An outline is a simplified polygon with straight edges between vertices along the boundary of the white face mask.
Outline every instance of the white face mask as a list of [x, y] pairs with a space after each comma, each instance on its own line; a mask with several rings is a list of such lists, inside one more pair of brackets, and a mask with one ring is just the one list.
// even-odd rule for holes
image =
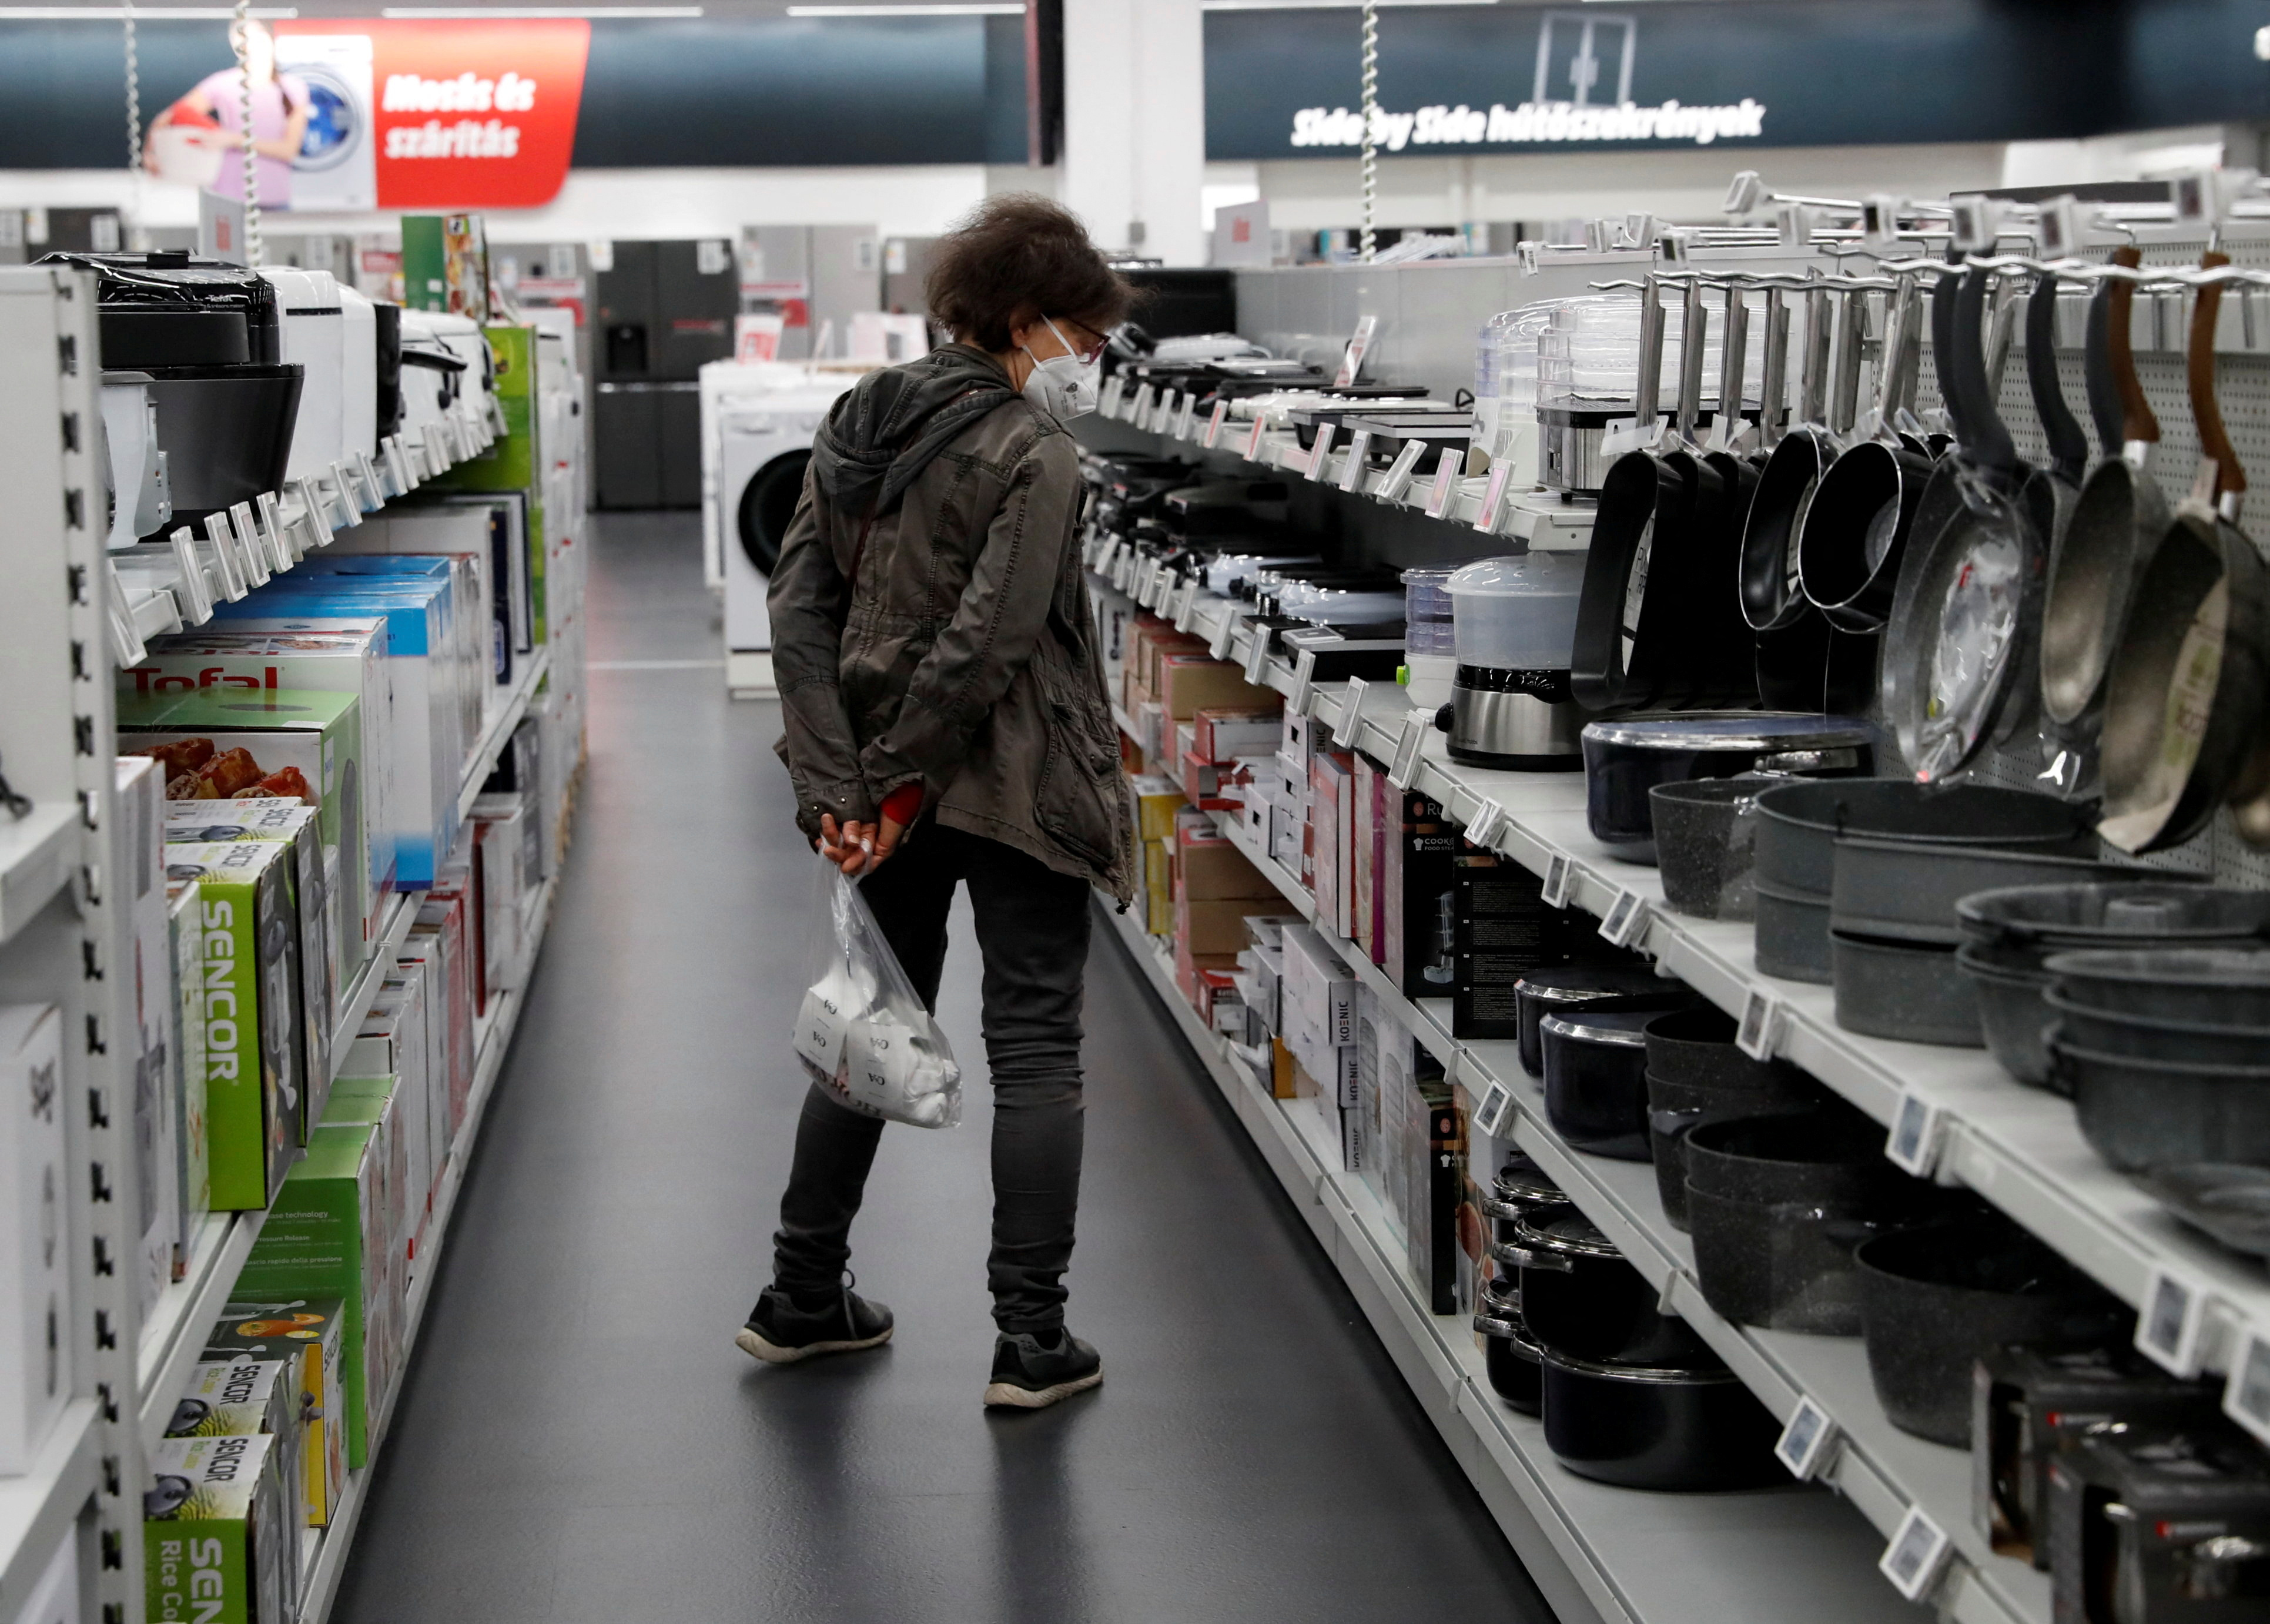
[[1084, 365], [1050, 319], [1043, 317], [1044, 322], [1067, 353], [1044, 360], [1033, 356], [1028, 345], [1024, 348], [1034, 365], [1021, 391], [1037, 405], [1064, 422], [1094, 412], [1098, 407], [1100, 360]]

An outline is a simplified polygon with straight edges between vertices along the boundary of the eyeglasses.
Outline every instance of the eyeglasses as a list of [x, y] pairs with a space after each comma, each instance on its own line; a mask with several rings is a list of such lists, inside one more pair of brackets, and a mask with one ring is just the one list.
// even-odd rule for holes
[[[1108, 346], [1109, 337], [1098, 337], [1092, 346], [1083, 348], [1076, 346], [1072, 339], [1065, 336], [1062, 326], [1050, 323], [1051, 330], [1071, 354], [1084, 367], [1096, 364]], [[1068, 323], [1064, 325], [1077, 325]]]

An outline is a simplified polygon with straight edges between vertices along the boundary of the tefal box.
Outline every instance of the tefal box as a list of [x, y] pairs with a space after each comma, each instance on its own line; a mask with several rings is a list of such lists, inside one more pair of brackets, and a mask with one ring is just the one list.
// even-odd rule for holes
[[346, 1485], [345, 1411], [343, 1388], [345, 1303], [338, 1298], [296, 1298], [279, 1301], [239, 1301], [228, 1303], [207, 1339], [206, 1356], [218, 1359], [275, 1358], [289, 1361], [306, 1425], [302, 1434], [302, 1487], [310, 1525], [328, 1525]]
[[148, 1454], [150, 1481], [145, 1494], [145, 1619], [152, 1624], [286, 1624], [296, 1616], [300, 1521], [291, 1511], [273, 1438], [263, 1436], [229, 1435], [162, 1440]]
[[63, 1119], [63, 1016], [56, 1005], [43, 1004], [0, 1005], [0, 1221], [5, 1224], [5, 1240], [0, 1240], [0, 1474], [27, 1472], [55, 1426], [72, 1391], [70, 1258], [71, 1246]]

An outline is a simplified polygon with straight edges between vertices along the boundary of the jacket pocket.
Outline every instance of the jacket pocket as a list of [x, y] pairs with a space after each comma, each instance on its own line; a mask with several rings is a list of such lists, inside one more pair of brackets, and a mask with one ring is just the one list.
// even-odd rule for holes
[[1046, 748], [1035, 788], [1035, 819], [1042, 830], [1060, 848], [1094, 866], [1100, 874], [1115, 874], [1122, 860], [1122, 833], [1126, 821], [1124, 780], [1116, 751], [1093, 738], [1072, 706], [1060, 700], [1045, 701]]

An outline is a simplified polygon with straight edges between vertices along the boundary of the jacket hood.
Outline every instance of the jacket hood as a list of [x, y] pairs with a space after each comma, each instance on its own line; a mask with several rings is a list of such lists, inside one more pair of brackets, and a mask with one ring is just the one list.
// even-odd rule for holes
[[880, 514], [889, 510], [924, 469], [974, 422], [1017, 396], [1000, 369], [984, 352], [965, 345], [949, 344], [915, 361], [869, 373], [837, 401], [814, 440], [812, 467], [818, 486], [839, 512]]

